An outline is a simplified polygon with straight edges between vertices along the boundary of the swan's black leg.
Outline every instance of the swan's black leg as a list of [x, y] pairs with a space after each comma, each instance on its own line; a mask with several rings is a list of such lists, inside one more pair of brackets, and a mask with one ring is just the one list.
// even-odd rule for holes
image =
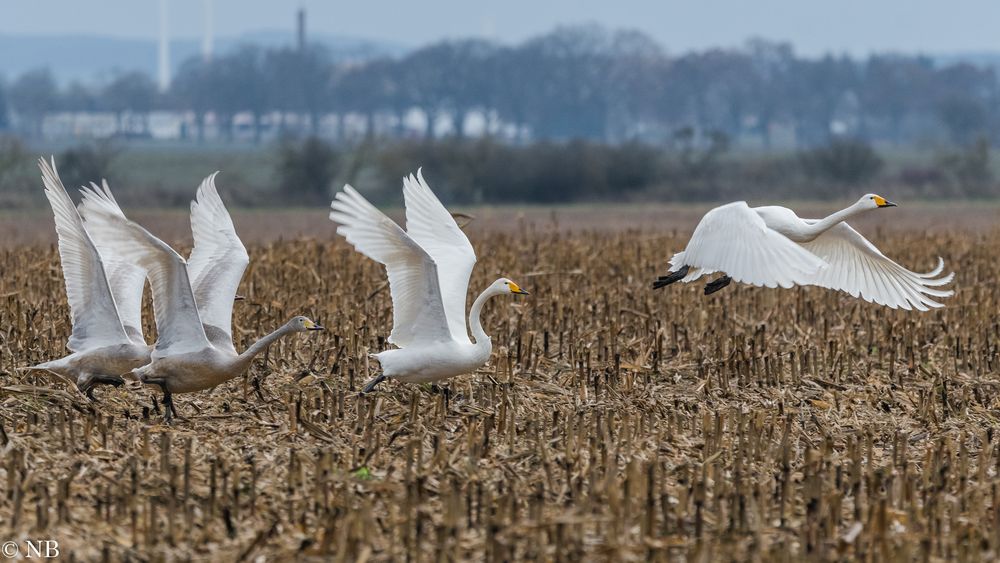
[[267, 399], [263, 395], [262, 391], [260, 378], [255, 376], [251, 379], [251, 383], [253, 388], [256, 395], [260, 400], [262, 402], [267, 402]]
[[102, 383], [105, 385], [109, 385], [113, 387], [120, 387], [125, 384], [125, 380], [120, 377], [116, 375], [101, 375], [94, 378], [95, 382]]
[[709, 295], [722, 289], [727, 286], [731, 282], [731, 278], [727, 275], [723, 275], [723, 276], [712, 281], [706, 284], [704, 290], [704, 295]]
[[154, 384], [160, 387], [163, 393], [163, 397], [162, 402], [164, 406], [164, 418], [166, 423], [168, 424], [172, 423], [173, 418], [177, 413], [172, 399], [172, 395], [164, 381], [146, 381], [146, 383]]
[[686, 265], [678, 270], [667, 275], [658, 277], [653, 283], [653, 289], [658, 289], [679, 281], [685, 277], [689, 273], [690, 266]]
[[445, 403], [446, 410], [450, 404], [452, 393], [449, 385], [443, 385], [431, 384], [430, 391], [435, 394], [439, 394], [443, 395]]
[[92, 380], [93, 384], [99, 384], [110, 385], [114, 387], [119, 387], [124, 385], [124, 379], [118, 376], [96, 376]]
[[362, 394], [366, 394], [371, 392], [378, 384], [387, 379], [387, 377], [383, 374], [381, 374], [375, 378], [368, 383], [362, 390]]
[[92, 380], [86, 383], [78, 386], [81, 392], [83, 392], [90, 401], [96, 402], [96, 399], [94, 395], [94, 389], [95, 385]]
[[429, 391], [434, 394], [443, 394], [446, 398], [450, 398], [451, 394], [450, 385], [444, 385], [446, 384], [439, 385], [436, 383], [431, 383], [429, 387]]
[[118, 387], [124, 384], [124, 380], [120, 377], [116, 376], [94, 375], [88, 377], [85, 381], [77, 385], [81, 392], [82, 392], [92, 401], [96, 402], [96, 399], [93, 393], [97, 385], [110, 385]]
[[170, 420], [172, 421], [173, 417], [179, 416], [176, 410], [175, 405], [172, 399], [172, 394], [168, 392], [164, 397], [164, 402], [167, 406], [172, 414]]

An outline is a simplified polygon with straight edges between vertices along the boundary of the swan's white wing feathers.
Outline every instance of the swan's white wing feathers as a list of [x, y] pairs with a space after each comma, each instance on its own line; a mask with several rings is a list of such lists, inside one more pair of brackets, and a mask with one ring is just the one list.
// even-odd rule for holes
[[142, 330], [141, 314], [143, 294], [147, 273], [144, 269], [132, 262], [128, 262], [109, 255], [105, 251], [105, 267], [111, 290], [117, 304], [119, 316], [127, 334], [134, 344], [146, 345]]
[[370, 203], [349, 185], [345, 185], [344, 190], [338, 193], [331, 205], [330, 219], [340, 224], [337, 230], [357, 251], [386, 266], [393, 305], [393, 328], [388, 341], [401, 347], [417, 344], [444, 341], [452, 338], [442, 301], [436, 265], [430, 255], [394, 222]]
[[[824, 261], [778, 232], [768, 227], [760, 216], [744, 202], [735, 202], [710, 210], [700, 221], [684, 251], [675, 255], [671, 261], [671, 271], [675, 271], [687, 264], [698, 276], [715, 271], [722, 271], [736, 281], [758, 286], [789, 288], [797, 284], [806, 284], [825, 265]], [[690, 281], [694, 279], [690, 273], [683, 281]]]
[[818, 272], [810, 284], [843, 291], [855, 297], [893, 308], [926, 310], [943, 306], [932, 298], [950, 297], [954, 291], [934, 289], [953, 280], [953, 272], [940, 277], [944, 263], [940, 258], [936, 268], [926, 273], [912, 272], [887, 257], [868, 240], [846, 223], [839, 223], [812, 241], [801, 245], [829, 263], [830, 267]]
[[442, 299], [451, 332], [455, 339], [468, 341], [468, 331], [466, 321], [466, 301], [470, 277], [476, 262], [475, 252], [468, 238], [451, 215], [431, 190], [418, 169], [416, 177], [412, 175], [405, 178], [403, 191], [406, 210], [406, 231], [433, 259], [437, 267]]
[[[132, 261], [126, 260], [119, 254], [114, 246], [102, 246], [100, 250], [111, 291], [118, 309], [118, 313], [127, 334], [133, 343], [140, 345], [146, 344], [142, 331], [142, 324], [141, 317], [143, 293], [147, 274], [146, 270]], [[102, 181], [103, 193], [118, 205], [106, 181]], [[97, 185], [91, 182], [92, 190], [98, 190]]]
[[54, 162], [50, 163], [40, 158], [39, 163], [45, 189], [45, 194], [52, 207], [58, 239], [58, 248], [64, 275], [67, 295], [72, 321], [72, 333], [67, 344], [69, 350], [75, 352], [130, 342], [120, 318], [99, 251], [84, 226], [77, 209], [68, 195], [57, 173]]
[[202, 350], [210, 346], [201, 322], [190, 283], [184, 259], [168, 245], [137, 224], [127, 219], [109, 194], [100, 189], [85, 189], [80, 209], [86, 221], [88, 229], [99, 247], [114, 247], [123, 259], [132, 261], [147, 270], [153, 297], [153, 304], [158, 336], [152, 357], [158, 358]]
[[206, 331], [214, 345], [233, 348], [231, 331], [233, 302], [240, 282], [249, 262], [249, 256], [235, 229], [233, 222], [215, 187], [216, 172], [204, 179], [198, 189], [196, 198], [191, 205], [191, 223], [194, 245], [187, 268], [202, 323], [211, 328]]

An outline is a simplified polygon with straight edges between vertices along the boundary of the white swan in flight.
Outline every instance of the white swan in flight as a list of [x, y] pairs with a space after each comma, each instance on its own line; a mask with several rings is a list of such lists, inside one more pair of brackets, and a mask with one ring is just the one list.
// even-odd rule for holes
[[465, 318], [466, 294], [476, 255], [468, 239], [451, 215], [432, 192], [418, 169], [416, 178], [412, 174], [404, 179], [404, 198], [406, 209], [406, 232], [348, 185], [336, 195], [329, 218], [340, 224], [337, 230], [357, 251], [386, 266], [393, 306], [393, 328], [388, 341], [400, 347], [375, 354], [383, 371], [364, 388], [365, 394], [387, 378], [408, 382], [431, 382], [471, 372], [487, 362], [493, 348], [479, 320], [484, 303], [493, 296], [507, 294], [529, 294], [511, 280], [502, 277], [486, 288], [473, 303], [468, 317], [475, 343], [470, 341]]
[[[79, 213], [66, 191], [58, 175], [55, 163], [39, 159], [46, 196], [53, 210], [58, 240], [58, 246], [72, 322], [72, 333], [67, 345], [71, 355], [34, 366], [28, 369], [49, 371], [71, 380], [93, 401], [94, 386], [98, 384], [122, 385], [123, 381], [119, 376], [149, 362], [151, 347], [146, 344], [141, 329], [141, 303], [146, 274], [143, 268], [121, 258], [111, 247], [100, 253], [87, 231]], [[106, 196], [113, 202], [113, 197], [105, 185]]]
[[297, 316], [275, 331], [259, 340], [242, 353], [237, 353], [231, 339], [232, 306], [238, 285], [249, 262], [249, 257], [217, 192], [213, 174], [203, 181], [192, 204], [191, 219], [195, 248], [188, 262], [168, 245], [137, 224], [127, 219], [109, 193], [101, 189], [85, 189], [81, 210], [90, 231], [99, 247], [116, 247], [122, 255], [147, 269], [151, 287], [158, 336], [149, 364], [132, 370], [132, 374], [142, 383], [160, 386], [164, 394], [165, 417], [169, 422], [176, 413], [171, 394], [193, 392], [213, 387], [240, 375], [248, 369], [254, 357], [278, 339], [291, 333], [324, 329], [306, 317]]
[[867, 211], [896, 206], [879, 195], [867, 194], [852, 205], [823, 219], [802, 219], [789, 209], [777, 206], [751, 208], [744, 202], [735, 202], [712, 209], [699, 222], [685, 250], [674, 255], [670, 261], [669, 274], [658, 278], [652, 286], [656, 289], [678, 281], [691, 282], [705, 275], [720, 272], [724, 275], [705, 286], [706, 295], [722, 289], [732, 280], [757, 286], [790, 288], [795, 285], [812, 285], [844, 291], [852, 296], [892, 308], [926, 310], [943, 306], [935, 298], [950, 297], [954, 291], [937, 289], [953, 280], [953, 273], [941, 276], [945, 263], [939, 257], [937, 267], [926, 273], [913, 272], [892, 261], [844, 221], [850, 217]]

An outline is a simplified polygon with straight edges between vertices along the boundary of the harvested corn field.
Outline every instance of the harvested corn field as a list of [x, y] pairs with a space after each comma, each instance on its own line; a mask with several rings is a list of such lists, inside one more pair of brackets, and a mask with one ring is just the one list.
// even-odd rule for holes
[[[165, 426], [157, 389], [101, 387], [91, 403], [70, 383], [17, 369], [61, 356], [71, 327], [56, 250], [38, 245], [0, 249], [0, 540], [57, 539], [63, 558], [79, 560], [413, 560], [675, 560], [992, 558], [1000, 552], [1000, 404], [997, 246], [1000, 233], [894, 231], [878, 238], [879, 247], [909, 268], [930, 270], [938, 253], [959, 274], [945, 308], [925, 313], [895, 311], [818, 288], [775, 290], [734, 285], [705, 298], [699, 283], [651, 291], [649, 282], [664, 271], [667, 257], [687, 242], [687, 231], [565, 231], [527, 222], [518, 229], [479, 229], [470, 236], [480, 258], [470, 285], [473, 293], [503, 274], [533, 293], [529, 298], [491, 301], [483, 315], [495, 348], [487, 369], [434, 386], [386, 382], [367, 397], [357, 393], [379, 367], [367, 354], [385, 349], [393, 317], [383, 269], [334, 237], [255, 244], [234, 312], [234, 339], [239, 350], [296, 314], [309, 315], [328, 331], [280, 340], [255, 362], [247, 376], [208, 391], [176, 397], [180, 419]], [[155, 333], [147, 302], [145, 334]]]

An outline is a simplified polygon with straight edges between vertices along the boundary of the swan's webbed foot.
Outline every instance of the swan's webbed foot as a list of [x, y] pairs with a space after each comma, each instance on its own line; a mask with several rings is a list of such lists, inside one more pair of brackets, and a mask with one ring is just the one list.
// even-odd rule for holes
[[652, 288], [655, 290], [674, 283], [681, 280], [689, 273], [690, 266], [686, 265], [676, 271], [663, 276], [658, 277], [653, 283]]
[[124, 386], [124, 380], [118, 376], [95, 375], [90, 377], [88, 380], [82, 383], [78, 384], [78, 388], [87, 396], [90, 401], [95, 402], [97, 401], [93, 393], [97, 385], [110, 385], [116, 387]]
[[450, 386], [446, 385], [439, 385], [435, 383], [431, 383], [428, 388], [428, 391], [433, 394], [440, 394], [444, 395], [446, 399], [451, 397], [451, 393]]
[[362, 395], [367, 394], [373, 391], [375, 387], [383, 381], [389, 378], [383, 374], [381, 374], [375, 378], [365, 385], [365, 386], [361, 392]]
[[435, 383], [431, 383], [429, 389], [432, 394], [442, 395], [444, 400], [444, 404], [446, 409], [447, 410], [451, 402], [452, 392], [449, 385], [439, 385]]
[[175, 405], [172, 399], [172, 395], [168, 392], [164, 394], [163, 402], [165, 406], [165, 420], [167, 424], [172, 424], [174, 418], [179, 416], [176, 410]]
[[172, 395], [167, 386], [166, 382], [162, 381], [146, 381], [147, 383], [154, 384], [160, 387], [163, 393], [162, 402], [164, 406], [164, 420], [166, 424], [172, 424], [174, 417], [178, 415], [172, 399]]
[[251, 378], [251, 384], [254, 391], [256, 395], [260, 401], [266, 403], [267, 401], [263, 394], [261, 384], [260, 378], [255, 376]]
[[732, 280], [728, 275], [723, 275], [723, 276], [712, 281], [706, 284], [704, 290], [704, 295], [709, 295], [718, 291], [724, 288], [729, 285]]

